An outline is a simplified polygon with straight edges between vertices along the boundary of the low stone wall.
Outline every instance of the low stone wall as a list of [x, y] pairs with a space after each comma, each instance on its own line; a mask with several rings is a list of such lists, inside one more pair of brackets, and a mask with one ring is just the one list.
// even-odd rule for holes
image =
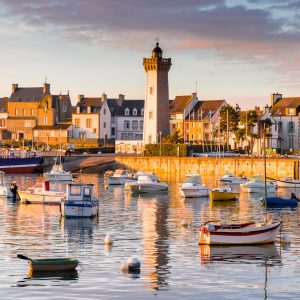
[[[259, 174], [264, 174], [264, 163], [263, 158], [220, 158], [220, 165], [218, 158], [209, 157], [205, 158], [189, 157], [182, 158], [172, 157], [128, 157], [116, 156], [116, 167], [125, 167], [131, 169], [132, 171], [141, 170], [148, 172], [153, 172], [161, 176], [165, 179], [170, 178], [181, 180], [186, 174], [193, 173], [199, 173], [206, 177], [216, 176], [219, 177], [219, 174], [224, 175], [226, 171], [230, 172], [238, 176], [243, 176], [250, 177]], [[292, 159], [272, 158], [268, 158], [266, 163], [267, 169], [267, 177], [278, 179], [289, 176], [299, 179], [299, 170], [300, 160]]]

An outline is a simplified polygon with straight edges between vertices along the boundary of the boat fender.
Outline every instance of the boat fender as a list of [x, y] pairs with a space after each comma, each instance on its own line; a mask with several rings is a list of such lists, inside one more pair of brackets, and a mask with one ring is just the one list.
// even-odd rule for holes
[[110, 234], [108, 233], [105, 237], [104, 241], [105, 245], [110, 246], [113, 244], [113, 241]]
[[122, 263], [120, 267], [120, 270], [125, 273], [139, 273], [140, 271], [141, 264], [138, 258], [135, 257], [131, 257], [133, 258], [130, 258], [125, 262]]

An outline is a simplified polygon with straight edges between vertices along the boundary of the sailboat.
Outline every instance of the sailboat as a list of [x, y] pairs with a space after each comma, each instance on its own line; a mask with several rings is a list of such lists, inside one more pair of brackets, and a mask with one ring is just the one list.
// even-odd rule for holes
[[[211, 200], [216, 201], [238, 200], [238, 193], [232, 190], [232, 188], [228, 186], [220, 186], [216, 188], [213, 188], [210, 192], [210, 196]], [[220, 176], [221, 159], [221, 155], [220, 150], [221, 152], [220, 145], [220, 122], [219, 124], [218, 132], [219, 146], [218, 156], [219, 176]]]
[[[265, 205], [265, 219], [263, 223], [253, 222], [238, 224], [214, 224], [210, 221], [207, 222], [200, 227], [199, 245], [207, 244], [210, 245], [244, 245], [259, 244], [274, 243], [278, 233], [281, 227], [282, 223], [281, 221], [272, 221], [267, 215], [266, 202]], [[265, 191], [265, 203], [267, 198], [266, 175], [266, 163], [265, 140], [265, 125], [264, 128], [264, 169]]]
[[[58, 151], [59, 153], [59, 155], [57, 154], [55, 161], [55, 163], [52, 168], [49, 172], [44, 172], [44, 174], [43, 174], [46, 181], [72, 181], [73, 179], [71, 172], [68, 172], [63, 169], [62, 160], [62, 154], [61, 139], [60, 141], [60, 147]], [[59, 163], [57, 163], [58, 157], [59, 156]]]

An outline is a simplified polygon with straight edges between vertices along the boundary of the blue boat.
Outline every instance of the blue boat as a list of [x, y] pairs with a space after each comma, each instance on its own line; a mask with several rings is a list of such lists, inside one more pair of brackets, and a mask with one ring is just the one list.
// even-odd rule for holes
[[[294, 198], [287, 199], [279, 197], [267, 197], [266, 200], [266, 206], [269, 207], [279, 208], [288, 207], [296, 207], [298, 204], [298, 200]], [[265, 201], [264, 197], [259, 199], [261, 201], [263, 205], [265, 205]]]

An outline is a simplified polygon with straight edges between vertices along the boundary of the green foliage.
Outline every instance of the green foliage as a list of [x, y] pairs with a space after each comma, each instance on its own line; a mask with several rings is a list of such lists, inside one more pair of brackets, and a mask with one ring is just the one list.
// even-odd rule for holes
[[228, 128], [229, 132], [234, 132], [237, 128], [239, 120], [239, 114], [235, 109], [235, 108], [228, 104], [227, 104], [220, 109], [220, 129], [221, 133], [225, 132], [226, 134], [227, 128], [227, 110], [228, 112]]
[[178, 156], [183, 157], [187, 156], [188, 146], [184, 144], [170, 144], [165, 143], [161, 144], [149, 144], [145, 145], [144, 156]]
[[180, 136], [179, 131], [176, 130], [173, 134], [170, 135], [165, 138], [164, 138], [162, 142], [168, 144], [182, 144], [184, 141], [182, 136]]

